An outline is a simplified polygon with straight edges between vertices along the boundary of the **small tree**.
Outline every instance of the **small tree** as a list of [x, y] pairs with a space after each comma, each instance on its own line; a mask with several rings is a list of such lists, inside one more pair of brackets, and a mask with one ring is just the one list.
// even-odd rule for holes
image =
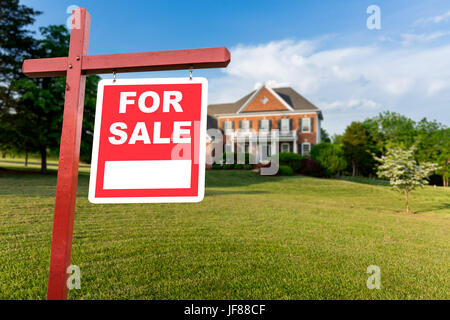
[[415, 147], [406, 150], [399, 147], [393, 147], [388, 149], [386, 155], [379, 158], [375, 156], [375, 159], [380, 162], [377, 173], [380, 178], [386, 178], [390, 180], [390, 184], [395, 188], [404, 193], [406, 204], [406, 213], [410, 213], [409, 200], [409, 192], [413, 190], [417, 187], [422, 187], [429, 182], [426, 179], [438, 168], [437, 164], [425, 162], [419, 165], [414, 157]]

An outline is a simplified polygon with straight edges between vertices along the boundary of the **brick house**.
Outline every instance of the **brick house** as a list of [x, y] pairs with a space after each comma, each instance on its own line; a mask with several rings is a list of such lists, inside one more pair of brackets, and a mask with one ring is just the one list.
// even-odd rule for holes
[[[270, 156], [279, 150], [281, 152], [292, 152], [304, 155], [309, 155], [312, 146], [321, 142], [320, 130], [323, 117], [320, 109], [314, 105], [290, 87], [274, 88], [265, 85], [233, 103], [213, 104], [208, 106], [208, 128], [216, 128], [222, 130], [224, 137], [224, 151], [239, 152], [247, 152], [253, 154], [259, 161], [263, 160], [259, 155], [263, 153], [257, 143], [258, 137], [263, 136], [267, 139], [266, 154]], [[279, 130], [278, 147], [271, 142], [274, 128]], [[237, 144], [238, 140], [242, 143]]]

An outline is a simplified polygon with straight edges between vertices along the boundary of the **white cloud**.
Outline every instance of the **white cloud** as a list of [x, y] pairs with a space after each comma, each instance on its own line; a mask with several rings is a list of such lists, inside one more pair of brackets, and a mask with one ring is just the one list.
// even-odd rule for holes
[[402, 40], [401, 42], [403, 45], [408, 46], [415, 43], [424, 43], [441, 38], [442, 37], [450, 35], [450, 31], [435, 31], [437, 32], [430, 33], [416, 34], [412, 33], [404, 34], [401, 35]]
[[372, 100], [364, 99], [351, 99], [344, 101], [334, 101], [330, 103], [324, 102], [319, 103], [322, 110], [326, 111], [335, 110], [346, 111], [358, 109], [363, 110], [369, 110], [374, 109], [372, 110], [380, 109], [381, 105], [376, 102]]
[[434, 17], [422, 18], [415, 21], [414, 25], [425, 25], [431, 23], [436, 23], [434, 24], [440, 23], [445, 21], [450, 20], [450, 11], [447, 11], [447, 12], [441, 15], [433, 16]]
[[351, 121], [365, 118], [387, 109], [403, 113], [414, 118], [426, 116], [448, 124], [450, 117], [449, 107], [450, 95], [448, 88], [450, 83], [450, 45], [431, 48], [406, 47], [392, 48], [376, 46], [347, 47], [334, 49], [321, 49], [320, 41], [304, 41], [282, 40], [256, 45], [240, 45], [231, 49], [231, 62], [228, 68], [224, 70], [221, 77], [210, 79], [211, 103], [230, 102], [237, 100], [254, 89], [255, 85], [269, 81], [271, 87], [291, 86], [323, 110], [325, 119], [324, 126], [331, 132], [339, 132]]

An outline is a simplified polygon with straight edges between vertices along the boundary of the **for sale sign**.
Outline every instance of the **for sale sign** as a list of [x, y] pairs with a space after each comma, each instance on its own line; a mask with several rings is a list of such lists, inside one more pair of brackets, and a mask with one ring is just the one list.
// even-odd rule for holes
[[89, 193], [89, 200], [93, 203], [146, 203], [169, 202], [197, 202], [202, 200], [204, 195], [207, 89], [207, 80], [203, 78], [171, 78], [165, 79], [103, 80], [99, 83], [96, 113]]

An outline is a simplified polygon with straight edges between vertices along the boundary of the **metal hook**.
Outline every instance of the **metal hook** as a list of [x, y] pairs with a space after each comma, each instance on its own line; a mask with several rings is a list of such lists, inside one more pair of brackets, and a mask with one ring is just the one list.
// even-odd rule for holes
[[115, 83], [117, 79], [115, 70], [113, 73], [113, 83]]
[[189, 79], [192, 81], [193, 77], [192, 74], [193, 76], [193, 68], [192, 67], [189, 69], [190, 75]]

